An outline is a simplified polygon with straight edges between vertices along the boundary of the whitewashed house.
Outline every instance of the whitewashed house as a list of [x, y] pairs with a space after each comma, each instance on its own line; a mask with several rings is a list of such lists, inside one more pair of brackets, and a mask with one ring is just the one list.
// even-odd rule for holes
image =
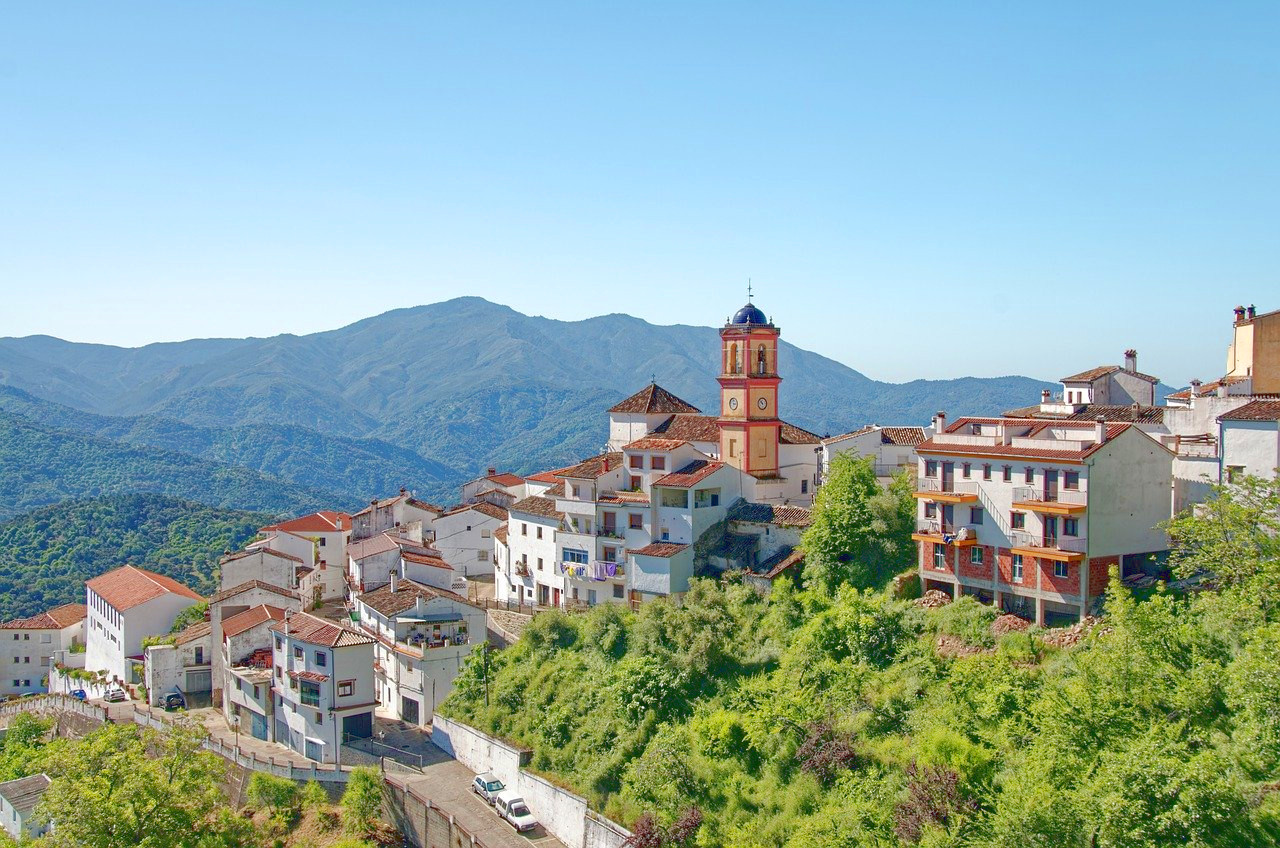
[[438, 703], [452, 691], [453, 682], [467, 657], [485, 638], [486, 612], [440, 584], [433, 586], [397, 577], [389, 584], [361, 595], [355, 601], [361, 628], [376, 639], [375, 685], [382, 715], [422, 727], [429, 725]]
[[352, 594], [369, 591], [389, 582], [392, 574], [403, 570], [402, 560], [406, 557], [423, 557], [440, 558], [440, 552], [426, 544], [421, 544], [392, 533], [384, 533], [373, 537], [350, 543], [348, 547], [348, 587]]
[[341, 744], [352, 738], [370, 738], [373, 732], [373, 717], [376, 701], [374, 681], [375, 639], [367, 634], [305, 613], [295, 613], [269, 626], [273, 634], [273, 693], [275, 697], [275, 740], [317, 762], [339, 763]]
[[0, 696], [16, 696], [47, 691], [45, 677], [49, 672], [51, 662], [65, 661], [67, 652], [84, 645], [84, 624], [87, 613], [85, 604], [62, 604], [36, 616], [0, 623]]
[[458, 573], [466, 577], [492, 574], [493, 567], [493, 533], [507, 522], [507, 510], [485, 501], [455, 507], [439, 516], [434, 522], [435, 534], [434, 546], [444, 560]]
[[[252, 580], [219, 592], [211, 597], [209, 603], [210, 642], [214, 646], [223, 646], [225, 637], [223, 630], [224, 623], [256, 607], [265, 606], [295, 612], [300, 610], [302, 603], [298, 594], [290, 589], [257, 580]], [[230, 668], [226, 663], [226, 652], [214, 649], [212, 667], [213, 703], [221, 706], [225, 713], [229, 711], [227, 688], [235, 686], [230, 677]]]
[[219, 589], [224, 590], [255, 580], [297, 591], [300, 575], [306, 573], [307, 565], [301, 557], [267, 547], [263, 544], [221, 557], [219, 563], [220, 570]]
[[[527, 486], [524, 478], [509, 472], [499, 472], [491, 466], [484, 476], [468, 481], [462, 485], [460, 493], [461, 503], [466, 504], [484, 500], [503, 507], [527, 495]], [[495, 498], [493, 493], [501, 493], [502, 498]]]
[[43, 773], [0, 783], [0, 821], [9, 837], [16, 842], [23, 842], [41, 837], [51, 830], [49, 826], [36, 823], [35, 811], [41, 799], [51, 783], [50, 778]]
[[260, 543], [272, 549], [296, 556], [310, 572], [305, 574], [299, 571], [299, 590], [303, 596], [312, 599], [318, 596], [322, 600], [342, 599], [346, 588], [344, 576], [347, 563], [346, 548], [351, 531], [352, 519], [348, 514], [332, 511], [322, 511], [261, 528], [264, 540]]
[[540, 594], [550, 599], [553, 588], [557, 594], [564, 593], [565, 582], [557, 567], [557, 534], [563, 525], [564, 515], [557, 511], [554, 497], [530, 496], [512, 504], [507, 525], [495, 531], [495, 553], [496, 559], [495, 600], [533, 605]]
[[432, 537], [434, 520], [443, 512], [441, 508], [413, 497], [407, 490], [402, 488], [396, 497], [371, 501], [370, 506], [351, 516], [351, 529], [349, 541], [357, 541], [387, 532], [393, 532], [419, 542], [429, 541]]
[[260, 604], [222, 620], [221, 664], [226, 670], [226, 683], [222, 688], [222, 710], [229, 724], [254, 738], [273, 741], [275, 699], [271, 692], [273, 655], [271, 626], [283, 620], [290, 610], [268, 604]]
[[823, 439], [821, 443], [821, 479], [827, 478], [831, 461], [836, 456], [847, 452], [859, 457], [871, 457], [875, 474], [882, 485], [888, 485], [893, 476], [904, 470], [914, 470], [917, 462], [915, 448], [933, 433], [933, 427], [884, 427], [873, 424], [845, 434]]
[[1218, 420], [1220, 430], [1221, 452], [1220, 482], [1233, 483], [1248, 475], [1269, 479], [1274, 478], [1280, 465], [1280, 399], [1258, 399], [1220, 416]]
[[150, 706], [163, 706], [165, 695], [176, 692], [182, 694], [188, 707], [201, 707], [209, 705], [212, 688], [212, 662], [211, 627], [208, 621], [199, 621], [164, 641], [147, 646], [144, 650], [144, 681]]
[[91, 672], [102, 672], [107, 679], [124, 684], [142, 684], [142, 640], [148, 636], [168, 633], [179, 613], [203, 600], [197, 593], [173, 579], [127, 564], [86, 582], [87, 612], [85, 624], [86, 650], [86, 669]]

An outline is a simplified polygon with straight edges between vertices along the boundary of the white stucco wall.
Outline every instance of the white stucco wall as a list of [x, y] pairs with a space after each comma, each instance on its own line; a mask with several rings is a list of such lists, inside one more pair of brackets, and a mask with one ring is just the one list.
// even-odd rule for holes
[[1228, 421], [1221, 422], [1222, 446], [1222, 481], [1227, 481], [1227, 469], [1231, 467], [1242, 468], [1244, 474], [1268, 479], [1273, 478], [1280, 463], [1280, 430], [1276, 421]]

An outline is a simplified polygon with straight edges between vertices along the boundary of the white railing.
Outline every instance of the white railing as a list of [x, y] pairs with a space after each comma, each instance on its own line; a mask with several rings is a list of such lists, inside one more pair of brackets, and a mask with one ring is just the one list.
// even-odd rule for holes
[[1047, 493], [1042, 489], [1034, 487], [1014, 487], [1013, 492], [1013, 499], [1015, 503], [1021, 502], [1032, 503], [1038, 502], [1045, 503], [1057, 503], [1077, 505], [1085, 505], [1087, 501], [1087, 495], [1083, 491], [1060, 489], [1051, 495]]
[[932, 439], [933, 445], [950, 445], [974, 447], [993, 447], [1000, 443], [995, 436], [988, 436], [968, 434], [945, 433], [933, 435]]
[[924, 477], [918, 480], [917, 491], [929, 493], [977, 494], [978, 488], [976, 481], [968, 480], [953, 481], [944, 489], [943, 481], [937, 478]]
[[966, 539], [976, 539], [979, 527], [972, 524], [944, 523], [937, 519], [916, 519], [916, 533], [935, 535], [959, 535], [964, 533]]
[[1063, 536], [1047, 539], [1042, 536], [1014, 530], [1010, 535], [1010, 541], [1014, 547], [1027, 548], [1036, 548], [1048, 550], [1056, 550], [1073, 553], [1087, 553], [1087, 541], [1085, 537]]

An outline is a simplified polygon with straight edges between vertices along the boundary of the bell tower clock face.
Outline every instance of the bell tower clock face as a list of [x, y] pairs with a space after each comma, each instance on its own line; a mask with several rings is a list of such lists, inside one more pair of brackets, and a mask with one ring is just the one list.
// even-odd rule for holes
[[768, 406], [768, 400], [764, 397], [760, 397], [757, 402], [757, 405], [760, 410], [766, 410]]
[[738, 401], [736, 397], [730, 397], [728, 401], [728, 408], [731, 410], [736, 410], [738, 406]]

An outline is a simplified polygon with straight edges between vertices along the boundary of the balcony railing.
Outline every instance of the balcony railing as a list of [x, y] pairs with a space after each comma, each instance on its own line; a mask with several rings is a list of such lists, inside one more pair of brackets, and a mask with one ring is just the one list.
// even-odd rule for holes
[[1046, 493], [1042, 488], [1028, 487], [1014, 487], [1013, 492], [1013, 502], [1018, 503], [1058, 503], [1066, 505], [1086, 505], [1087, 497], [1084, 491], [1061, 489], [1054, 493]]
[[963, 531], [969, 538], [976, 537], [978, 526], [967, 524], [948, 523], [935, 519], [916, 519], [916, 532], [921, 534], [938, 535], [950, 535], [959, 536]]
[[1014, 548], [1039, 549], [1076, 554], [1083, 554], [1087, 552], [1087, 541], [1085, 537], [1067, 536], [1047, 537], [1019, 531], [1013, 531], [1010, 540]]
[[971, 480], [949, 481], [944, 487], [944, 483], [941, 479], [934, 477], [922, 477], [917, 482], [916, 492], [932, 494], [947, 494], [970, 495], [977, 495], [977, 482]]

